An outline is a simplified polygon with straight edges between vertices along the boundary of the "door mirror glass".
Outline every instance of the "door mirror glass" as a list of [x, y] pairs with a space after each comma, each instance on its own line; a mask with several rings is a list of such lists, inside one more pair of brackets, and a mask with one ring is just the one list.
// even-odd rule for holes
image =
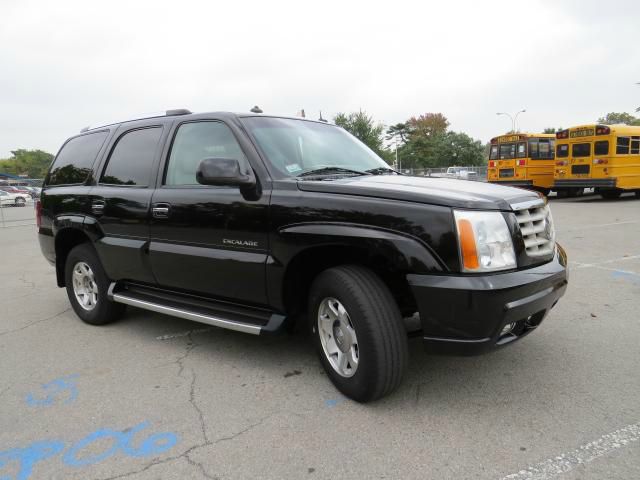
[[232, 186], [247, 187], [254, 186], [256, 182], [255, 177], [249, 167], [246, 167], [246, 172], [242, 169], [240, 163], [237, 159], [223, 158], [205, 158], [199, 162], [196, 173], [197, 182], [203, 185], [224, 186]]

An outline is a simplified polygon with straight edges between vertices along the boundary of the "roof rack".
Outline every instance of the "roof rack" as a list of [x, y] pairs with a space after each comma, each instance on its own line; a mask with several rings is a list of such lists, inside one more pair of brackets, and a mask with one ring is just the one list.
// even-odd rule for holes
[[168, 116], [187, 115], [192, 113], [190, 110], [186, 109], [174, 109], [170, 110], [166, 110], [166, 116]]

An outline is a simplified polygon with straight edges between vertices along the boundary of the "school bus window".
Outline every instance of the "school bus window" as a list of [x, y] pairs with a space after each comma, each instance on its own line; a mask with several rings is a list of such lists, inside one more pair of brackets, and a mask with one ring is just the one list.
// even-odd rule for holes
[[511, 159], [515, 158], [515, 150], [516, 146], [515, 143], [511, 143], [507, 144], [501, 144], [500, 147], [499, 151], [500, 159]]
[[539, 152], [537, 157], [540, 159], [554, 159], [553, 151], [554, 141], [547, 139], [540, 139], [538, 145]]
[[525, 142], [521, 142], [517, 144], [517, 157], [520, 158], [526, 158], [526, 144]]
[[577, 143], [572, 145], [572, 156], [575, 157], [586, 157], [590, 156], [591, 152], [591, 144], [589, 143]]
[[636, 154], [636, 155], [640, 153], [640, 136], [632, 136], [631, 139], [630, 153], [632, 154]]
[[628, 137], [617, 137], [616, 154], [629, 154], [630, 138]]
[[529, 140], [529, 157], [532, 159], [538, 159], [539, 157], [539, 146], [538, 148], [539, 143], [538, 139], [534, 138], [530, 139]]
[[567, 144], [557, 145], [557, 149], [556, 156], [559, 158], [568, 157], [568, 153], [569, 151], [568, 146]]
[[490, 160], [494, 160], [498, 159], [498, 146], [496, 145], [492, 145], [490, 151]]
[[609, 142], [607, 141], [596, 141], [594, 145], [594, 154], [597, 155], [608, 155], [609, 147]]

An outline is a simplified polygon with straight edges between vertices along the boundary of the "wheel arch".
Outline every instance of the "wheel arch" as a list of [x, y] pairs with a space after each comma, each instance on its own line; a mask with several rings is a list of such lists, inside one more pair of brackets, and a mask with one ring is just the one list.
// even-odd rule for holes
[[[417, 273], [440, 272], [447, 269], [444, 264], [428, 246], [415, 237], [375, 227], [349, 224], [312, 223], [289, 226], [278, 231], [282, 243], [273, 249], [277, 259], [278, 251], [290, 252], [295, 249], [295, 253], [283, 262], [284, 267], [280, 282], [274, 284], [281, 285], [279, 297], [273, 296], [287, 314], [295, 316], [305, 311], [309, 290], [314, 278], [323, 271], [334, 266], [346, 264], [357, 264], [373, 270], [391, 291], [403, 313], [407, 313], [415, 309], [415, 302], [406, 278], [407, 273]], [[296, 249], [295, 245], [305, 245]], [[268, 277], [269, 282], [276, 280]]]
[[58, 287], [65, 287], [65, 265], [69, 252], [75, 247], [83, 243], [91, 243], [91, 240], [88, 234], [82, 229], [75, 226], [71, 226], [62, 228], [56, 232], [55, 239], [56, 276], [56, 278]]

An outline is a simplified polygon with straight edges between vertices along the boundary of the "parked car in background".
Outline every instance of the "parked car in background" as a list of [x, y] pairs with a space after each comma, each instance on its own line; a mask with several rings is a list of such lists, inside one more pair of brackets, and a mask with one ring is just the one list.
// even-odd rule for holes
[[20, 187], [8, 185], [6, 186], [0, 186], [0, 189], [9, 193], [19, 194], [24, 196], [25, 195], [29, 197], [30, 199], [31, 195], [31, 192], [24, 187]]
[[40, 187], [26, 186], [22, 188], [24, 188], [29, 191], [30, 194], [33, 199], [41, 198], [40, 197], [40, 193], [42, 189]]
[[461, 179], [470, 180], [475, 180], [477, 177], [477, 172], [469, 170], [462, 167], [448, 167], [446, 174], [447, 177], [457, 178]]
[[11, 193], [0, 189], [0, 206], [26, 206], [26, 198], [28, 198], [25, 194], [21, 194]]

